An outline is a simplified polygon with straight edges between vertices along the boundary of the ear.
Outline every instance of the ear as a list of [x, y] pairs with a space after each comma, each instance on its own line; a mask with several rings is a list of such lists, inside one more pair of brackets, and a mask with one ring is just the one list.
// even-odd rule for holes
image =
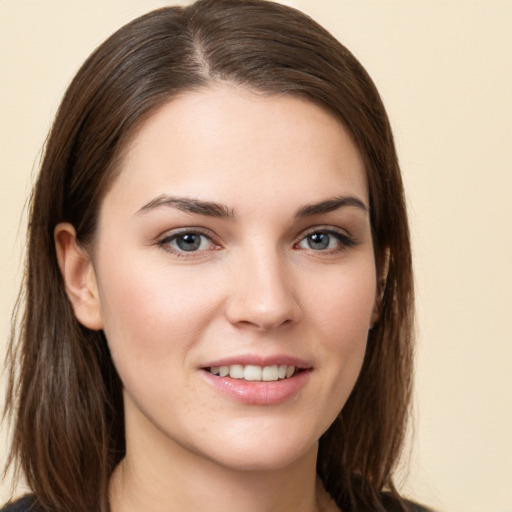
[[91, 259], [84, 248], [80, 246], [76, 238], [76, 231], [70, 223], [61, 223], [56, 226], [54, 233], [58, 264], [65, 284], [65, 289], [74, 311], [76, 317], [81, 324], [92, 330], [99, 330], [103, 328], [103, 324], [96, 276]]
[[374, 307], [372, 314], [371, 319], [370, 329], [372, 329], [379, 319], [383, 297], [386, 285], [389, 268], [390, 253], [389, 248], [386, 248], [384, 252], [383, 258], [382, 267], [377, 278], [377, 284], [376, 297]]

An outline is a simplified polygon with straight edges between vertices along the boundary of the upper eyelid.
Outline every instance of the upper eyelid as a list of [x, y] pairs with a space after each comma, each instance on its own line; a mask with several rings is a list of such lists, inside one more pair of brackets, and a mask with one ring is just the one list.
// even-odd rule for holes
[[[210, 231], [203, 228], [190, 228], [186, 227], [166, 231], [161, 236], [156, 238], [155, 242], [158, 247], [176, 256], [187, 258], [197, 258], [205, 255], [205, 253], [212, 249], [212, 246], [218, 249], [223, 247], [223, 244], [218, 242], [214, 235]], [[181, 235], [185, 235], [187, 234], [194, 234], [206, 238], [210, 247], [205, 249], [190, 251], [185, 251], [177, 247], [174, 247], [172, 242]]]
[[183, 234], [198, 234], [206, 237], [213, 241], [216, 237], [215, 233], [210, 230], [206, 228], [198, 227], [185, 227], [181, 228], [177, 228], [165, 231], [157, 237], [157, 241], [161, 242]]
[[[194, 260], [202, 260], [211, 249], [212, 251], [212, 246], [216, 248], [222, 248], [222, 245], [216, 242], [210, 231], [204, 228], [192, 228], [187, 227], [183, 228], [178, 228], [164, 232], [161, 236], [156, 239], [156, 245], [168, 253], [180, 258]], [[174, 247], [172, 243], [175, 239], [181, 235], [185, 235], [188, 234], [193, 234], [201, 236], [207, 239], [210, 247], [200, 250], [187, 251], [178, 247]]]
[[[184, 226], [165, 231], [155, 239], [158, 243], [162, 243], [166, 241], [182, 234], [192, 233], [204, 236], [214, 243], [220, 245], [225, 245], [221, 237], [211, 230], [207, 228], [198, 226]], [[324, 225], [317, 225], [301, 230], [293, 239], [293, 244], [300, 242], [305, 237], [311, 234], [318, 232], [334, 233], [352, 240], [355, 238], [346, 229], [336, 226], [326, 224]]]
[[339, 227], [328, 225], [319, 225], [317, 226], [313, 226], [304, 230], [303, 229], [296, 238], [297, 242], [298, 241], [307, 236], [313, 233], [320, 232], [335, 233], [344, 236], [348, 238], [352, 238], [352, 235], [345, 229]]
[[[332, 226], [316, 226], [302, 232], [294, 241], [293, 246], [296, 247], [306, 239], [310, 235], [317, 233], [325, 233], [335, 237], [341, 246], [336, 252], [343, 248], [346, 249], [358, 245], [358, 240], [344, 229]], [[329, 251], [318, 251], [320, 253], [328, 255]]]

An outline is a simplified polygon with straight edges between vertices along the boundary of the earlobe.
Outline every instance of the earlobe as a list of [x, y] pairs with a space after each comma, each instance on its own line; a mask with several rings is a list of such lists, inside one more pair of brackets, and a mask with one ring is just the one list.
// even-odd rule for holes
[[95, 271], [90, 257], [87, 253], [79, 244], [76, 238], [76, 231], [70, 223], [60, 223], [55, 227], [54, 236], [58, 263], [65, 285], [66, 293], [72, 305], [76, 317], [81, 324], [90, 329], [99, 330], [103, 328], [100, 303]]

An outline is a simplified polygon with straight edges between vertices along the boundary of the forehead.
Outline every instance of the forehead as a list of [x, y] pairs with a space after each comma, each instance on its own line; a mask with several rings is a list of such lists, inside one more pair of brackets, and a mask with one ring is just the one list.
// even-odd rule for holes
[[[285, 188], [287, 197], [301, 196], [306, 192], [321, 199], [327, 194], [343, 193], [345, 189], [358, 194], [366, 203], [368, 193], [363, 162], [357, 149], [343, 125], [327, 110], [303, 98], [289, 95], [268, 95], [232, 85], [222, 85], [182, 94], [162, 106], [143, 121], [124, 151], [117, 180], [108, 195], [123, 192], [125, 202], [135, 198], [140, 202], [161, 194], [182, 194], [206, 199], [223, 200], [243, 199], [244, 193], [278, 197]], [[233, 186], [239, 194], [233, 198]]]

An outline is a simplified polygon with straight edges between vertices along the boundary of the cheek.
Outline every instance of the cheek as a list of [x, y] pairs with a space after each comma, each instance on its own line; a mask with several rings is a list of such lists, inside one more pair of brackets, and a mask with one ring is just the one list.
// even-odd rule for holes
[[313, 319], [312, 328], [317, 340], [317, 352], [323, 351], [327, 364], [326, 370], [328, 391], [329, 396], [336, 397], [331, 404], [333, 416], [337, 415], [342, 408], [354, 386], [360, 372], [365, 355], [368, 333], [375, 305], [376, 293], [375, 271], [372, 260], [366, 265], [362, 266], [359, 271], [333, 276], [324, 282], [323, 292], [312, 294], [309, 301], [309, 317]]
[[344, 339], [349, 345], [351, 341], [356, 343], [361, 339], [366, 340], [367, 334], [375, 307], [376, 299], [376, 281], [374, 264], [372, 259], [368, 259], [368, 261], [349, 269], [343, 270], [337, 270], [326, 276], [315, 288], [315, 292], [310, 294], [308, 305], [311, 317], [316, 319], [317, 327], [325, 333], [325, 339], [331, 340], [337, 344], [343, 345]]
[[152, 363], [151, 367], [156, 370], [173, 360], [184, 358], [213, 314], [215, 300], [209, 287], [197, 289], [197, 284], [186, 271], [170, 271], [168, 267], [155, 268], [136, 260], [125, 261], [117, 259], [116, 264], [101, 270], [103, 278], [99, 282], [101, 305], [105, 332], [113, 358], [117, 365], [128, 367], [136, 361], [139, 368], [143, 367], [142, 363], [146, 361]]

